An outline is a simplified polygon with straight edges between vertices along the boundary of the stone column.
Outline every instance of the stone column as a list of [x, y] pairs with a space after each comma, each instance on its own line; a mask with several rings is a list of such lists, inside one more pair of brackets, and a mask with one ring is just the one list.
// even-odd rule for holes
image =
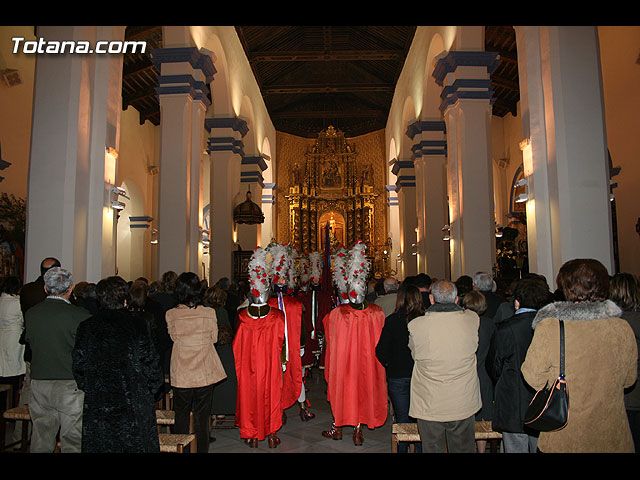
[[208, 149], [211, 161], [210, 168], [210, 221], [211, 229], [209, 253], [210, 259], [210, 279], [212, 284], [223, 277], [232, 278], [233, 270], [234, 232], [233, 211], [234, 207], [233, 200], [236, 187], [240, 180], [237, 167], [243, 155], [243, 144], [242, 139], [248, 132], [246, 122], [233, 116], [206, 118], [205, 125], [209, 133]]
[[523, 129], [523, 169], [528, 183], [527, 224], [530, 271], [545, 275], [552, 289], [558, 271], [564, 262], [576, 258], [594, 258], [602, 262], [613, 275], [614, 270], [611, 211], [609, 201], [609, 175], [597, 27], [591, 26], [567, 27], [516, 26]]
[[452, 51], [438, 61], [433, 74], [438, 84], [443, 87], [441, 109], [446, 124], [447, 136], [447, 165], [451, 236], [451, 278], [455, 279], [462, 274], [471, 275], [478, 271], [492, 272], [495, 260], [494, 212], [490, 125], [492, 88], [490, 84], [490, 73], [498, 64], [497, 53], [477, 51]]
[[[33, 281], [39, 274], [39, 264], [44, 257], [53, 256], [58, 257], [64, 267], [71, 270], [76, 281], [85, 280], [95, 282], [115, 272], [115, 253], [117, 212], [111, 208], [111, 200], [117, 198], [111, 191], [117, 184], [117, 156], [121, 102], [122, 56], [114, 54], [47, 53], [36, 57], [32, 133], [27, 202], [25, 281]], [[93, 47], [97, 41], [120, 41], [124, 39], [124, 27], [80, 27], [47, 26], [38, 28], [36, 36], [47, 41], [86, 41]]]
[[398, 272], [400, 277], [414, 276], [418, 273], [417, 256], [417, 237], [416, 230], [418, 226], [418, 220], [416, 214], [416, 180], [413, 160], [410, 158], [396, 161], [392, 169], [392, 173], [396, 175], [396, 190], [398, 201], [400, 225], [400, 250], [402, 262], [401, 263], [402, 267]]
[[407, 134], [415, 142], [412, 148], [414, 162], [416, 181], [418, 232], [418, 270], [428, 274], [433, 277], [441, 279], [450, 277], [449, 243], [443, 240], [443, 233], [442, 229], [448, 222], [448, 214], [446, 180], [446, 126], [444, 121], [417, 121], [410, 125]]
[[210, 102], [207, 97], [208, 87], [215, 72], [211, 58], [194, 47], [171, 47], [152, 51], [152, 59], [159, 71], [157, 92], [159, 96], [161, 112], [161, 134], [159, 180], [158, 231], [158, 271], [160, 275], [167, 271], [172, 270], [179, 274], [185, 271], [198, 272], [201, 206], [199, 201], [200, 175], [204, 137], [204, 115]]

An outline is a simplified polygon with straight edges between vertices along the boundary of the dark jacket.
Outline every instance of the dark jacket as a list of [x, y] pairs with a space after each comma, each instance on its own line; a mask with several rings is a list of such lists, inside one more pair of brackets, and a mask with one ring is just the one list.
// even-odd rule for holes
[[128, 453], [159, 452], [159, 442], [155, 411], [155, 402], [159, 397], [164, 380], [159, 362], [159, 357], [150, 340], [145, 322], [141, 316], [135, 316], [123, 309], [114, 311], [102, 310], [79, 326], [73, 351], [73, 373], [79, 388], [85, 391], [83, 421], [82, 452], [103, 453]]
[[525, 412], [535, 392], [525, 381], [521, 372], [521, 366], [524, 361], [533, 336], [532, 322], [537, 312], [520, 312], [496, 325], [496, 333], [493, 338], [487, 357], [487, 370], [494, 382], [494, 401], [493, 426], [495, 430], [513, 433], [525, 433], [523, 421]]
[[478, 335], [478, 349], [476, 353], [477, 361], [477, 366], [482, 402], [482, 408], [476, 415], [476, 420], [492, 420], [494, 407], [493, 406], [494, 391], [493, 382], [486, 369], [486, 360], [489, 350], [491, 341], [494, 336], [496, 329], [493, 319], [481, 314], [480, 319]]
[[81, 323], [91, 316], [89, 312], [83, 308], [68, 303], [61, 299], [47, 298], [45, 300], [30, 308], [26, 314], [25, 323], [25, 340], [31, 346], [32, 354], [30, 371], [31, 379], [38, 380], [73, 380], [71, 352], [75, 344], [76, 330]]
[[411, 378], [414, 364], [414, 362], [408, 345], [409, 341], [409, 334], [407, 326], [405, 310], [403, 306], [399, 311], [386, 317], [384, 325], [376, 349], [376, 355], [381, 364], [385, 367], [388, 378]]
[[485, 297], [487, 304], [487, 309], [483, 314], [488, 317], [494, 318], [499, 306], [507, 301], [504, 297], [490, 291], [480, 291]]
[[[627, 389], [625, 389], [625, 397], [624, 399], [626, 410], [640, 410], [640, 380], [637, 380], [635, 384]], [[621, 317], [629, 323], [633, 330], [638, 348], [639, 353], [640, 351], [640, 311], [623, 311]], [[640, 379], [640, 358], [639, 356], [638, 367], [639, 377]]]
[[[43, 301], [47, 296], [47, 295], [44, 289], [44, 280], [42, 276], [39, 276], [35, 281], [25, 284], [20, 291], [20, 301], [23, 318], [26, 318], [26, 312], [33, 306]], [[20, 343], [26, 345], [24, 355], [24, 360], [30, 363], [32, 356], [32, 352], [30, 346], [25, 339], [25, 331], [24, 329], [20, 338]]]

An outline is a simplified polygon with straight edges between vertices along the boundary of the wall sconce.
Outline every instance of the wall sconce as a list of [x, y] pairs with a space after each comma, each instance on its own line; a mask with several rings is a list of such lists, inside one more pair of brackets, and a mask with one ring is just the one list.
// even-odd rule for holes
[[114, 201], [111, 201], [111, 208], [113, 208], [115, 210], [122, 210], [124, 209], [126, 205], [122, 202], [116, 200], [112, 200]]
[[450, 239], [450, 225], [444, 225], [441, 230], [443, 231], [443, 241], [449, 241]]
[[609, 201], [612, 202], [615, 200], [615, 195], [612, 193], [610, 193], [609, 196]]
[[154, 244], [158, 244], [158, 236], [157, 238], [158, 230], [155, 228], [154, 227], [151, 231], [151, 236], [150, 243], [156, 245]]
[[128, 200], [130, 200], [130, 197], [127, 196], [126, 193], [125, 189], [121, 187], [114, 186], [111, 191], [117, 195], [120, 196], [122, 196]]
[[516, 196], [515, 201], [516, 203], [520, 203], [527, 202], [528, 200], [528, 195], [527, 193], [523, 193]]
[[501, 238], [503, 235], [503, 226], [500, 224], [496, 224], [495, 235], [496, 238]]
[[528, 186], [529, 181], [525, 178], [521, 178], [515, 185], [517, 187]]

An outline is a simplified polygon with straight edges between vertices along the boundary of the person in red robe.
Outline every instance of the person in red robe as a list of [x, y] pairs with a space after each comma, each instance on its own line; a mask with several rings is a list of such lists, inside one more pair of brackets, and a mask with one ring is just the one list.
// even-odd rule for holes
[[385, 369], [376, 356], [375, 350], [386, 319], [382, 310], [377, 304], [369, 304], [363, 299], [366, 292], [366, 278], [368, 262], [364, 256], [363, 244], [359, 242], [350, 253], [348, 262], [349, 292], [350, 301], [334, 308], [323, 320], [325, 337], [325, 378], [327, 382], [327, 399], [330, 404], [334, 419], [331, 429], [321, 432], [324, 437], [338, 440], [342, 439], [342, 427], [346, 425], [354, 425], [353, 440], [355, 445], [362, 445], [364, 438], [362, 430], [363, 424], [372, 429], [383, 425], [386, 421], [388, 409], [386, 375]]
[[283, 374], [282, 403], [283, 413], [282, 411], [283, 422], [286, 422], [286, 415], [284, 411], [298, 401], [300, 409], [300, 416], [302, 421], [308, 421], [316, 416], [308, 411], [305, 401], [306, 396], [304, 389], [301, 350], [304, 346], [303, 323], [303, 304], [299, 298], [287, 295], [287, 277], [291, 268], [294, 268], [287, 245], [272, 244], [266, 248], [273, 256], [273, 261], [271, 265], [272, 283], [274, 295], [269, 300], [267, 304], [284, 312], [285, 318], [285, 349], [283, 363], [285, 367]]
[[249, 263], [250, 283], [250, 305], [238, 313], [238, 327], [233, 342], [233, 348], [238, 386], [236, 404], [235, 424], [240, 430], [240, 435], [251, 448], [257, 448], [258, 442], [268, 437], [269, 448], [276, 448], [280, 441], [276, 434], [282, 425], [282, 399], [283, 379], [281, 358], [285, 335], [285, 318], [283, 312], [268, 305], [270, 290], [265, 250], [257, 247]]

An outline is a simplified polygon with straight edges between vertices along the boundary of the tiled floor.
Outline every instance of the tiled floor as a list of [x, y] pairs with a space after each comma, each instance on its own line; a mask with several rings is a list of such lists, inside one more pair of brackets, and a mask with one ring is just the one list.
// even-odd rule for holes
[[326, 399], [326, 385], [323, 371], [317, 368], [312, 368], [310, 377], [305, 381], [308, 388], [307, 397], [311, 404], [309, 409], [317, 416], [313, 419], [303, 423], [299, 416], [299, 408], [297, 404], [286, 410], [287, 416], [287, 423], [276, 433], [281, 441], [280, 445], [274, 449], [269, 448], [266, 440], [259, 442], [258, 448], [249, 448], [240, 437], [239, 430], [235, 428], [215, 428], [211, 434], [217, 439], [210, 444], [209, 453], [268, 453], [272, 454], [285, 453], [391, 453], [391, 428], [392, 420], [389, 415], [386, 422], [382, 427], [374, 429], [363, 428], [364, 442], [362, 446], [354, 446], [352, 439], [352, 427], [343, 427], [343, 440], [326, 439], [320, 433], [331, 426], [332, 418], [330, 406]]

